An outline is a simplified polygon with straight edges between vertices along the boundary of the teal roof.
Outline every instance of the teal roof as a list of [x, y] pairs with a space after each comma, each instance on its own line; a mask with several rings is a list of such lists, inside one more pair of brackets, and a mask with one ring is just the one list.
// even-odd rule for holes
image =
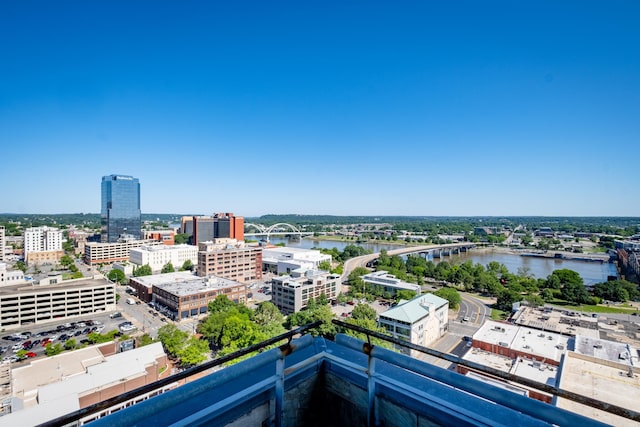
[[449, 303], [447, 300], [430, 293], [417, 296], [411, 300], [390, 309], [380, 314], [383, 317], [409, 323], [413, 323], [423, 318], [429, 314], [429, 304], [433, 304], [437, 309]]

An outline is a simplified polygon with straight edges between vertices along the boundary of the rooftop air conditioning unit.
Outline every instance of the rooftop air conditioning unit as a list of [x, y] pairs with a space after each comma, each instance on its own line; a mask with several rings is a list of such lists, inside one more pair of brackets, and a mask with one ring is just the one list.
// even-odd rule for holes
[[602, 347], [602, 344], [596, 344], [595, 343], [594, 348], [598, 349], [602, 349], [603, 345]]

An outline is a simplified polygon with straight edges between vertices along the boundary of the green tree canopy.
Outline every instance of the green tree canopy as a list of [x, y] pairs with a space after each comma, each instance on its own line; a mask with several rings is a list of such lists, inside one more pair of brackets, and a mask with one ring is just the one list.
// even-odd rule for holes
[[317, 269], [325, 271], [330, 271], [331, 269], [331, 262], [327, 260], [323, 260], [325, 261], [320, 262]]
[[72, 257], [66, 254], [62, 256], [59, 262], [63, 267], [68, 269], [71, 265], [74, 265], [74, 261]]
[[351, 316], [352, 319], [365, 319], [374, 320], [374, 325], [377, 318], [377, 311], [367, 304], [357, 304], [352, 311]]
[[183, 244], [187, 244], [189, 242], [189, 238], [190, 238], [189, 234], [183, 233], [179, 233], [174, 236], [174, 243], [177, 245]]
[[124, 283], [126, 277], [123, 271], [113, 268], [115, 269], [111, 269], [107, 276], [108, 279], [113, 282], [118, 283]]
[[193, 264], [191, 260], [187, 259], [188, 260], [185, 260], [181, 268], [182, 271], [193, 271], [195, 266]]
[[161, 272], [163, 274], [175, 272], [175, 269], [172, 263], [170, 262], [168, 262], [162, 267]]
[[174, 357], [178, 357], [179, 352], [183, 347], [189, 335], [188, 333], [180, 330], [173, 324], [167, 324], [158, 329], [158, 338], [167, 352]]
[[254, 313], [254, 319], [257, 324], [261, 326], [264, 326], [272, 323], [281, 324], [284, 322], [284, 317], [275, 305], [270, 301], [266, 301], [259, 304]]
[[640, 293], [636, 284], [625, 280], [614, 280], [595, 284], [592, 291], [594, 295], [603, 299], [613, 301], [624, 302], [630, 300], [635, 300], [640, 297]]
[[443, 287], [432, 293], [438, 296], [445, 299], [449, 302], [449, 309], [457, 309], [462, 299], [459, 293], [456, 289], [447, 287]]
[[134, 268], [133, 275], [134, 277], [138, 277], [152, 275], [152, 270], [149, 264], [145, 264], [145, 265], [139, 267], [135, 269]]
[[396, 293], [395, 298], [397, 301], [402, 300], [410, 300], [416, 296], [416, 292], [415, 291], [402, 289], [403, 290], [398, 290]]

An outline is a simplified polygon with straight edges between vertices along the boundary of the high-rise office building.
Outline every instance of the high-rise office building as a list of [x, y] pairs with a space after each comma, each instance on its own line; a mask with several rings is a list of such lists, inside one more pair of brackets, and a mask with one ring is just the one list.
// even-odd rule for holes
[[244, 218], [236, 216], [232, 213], [229, 212], [225, 213], [217, 213], [211, 216], [203, 216], [183, 217], [181, 223], [181, 233], [185, 233], [190, 235], [190, 243], [194, 245], [216, 239], [235, 239], [239, 241], [244, 241]]
[[138, 179], [131, 176], [121, 175], [102, 176], [101, 193], [101, 241], [107, 243], [116, 242], [121, 235], [129, 235], [136, 239], [141, 239], [140, 183]]

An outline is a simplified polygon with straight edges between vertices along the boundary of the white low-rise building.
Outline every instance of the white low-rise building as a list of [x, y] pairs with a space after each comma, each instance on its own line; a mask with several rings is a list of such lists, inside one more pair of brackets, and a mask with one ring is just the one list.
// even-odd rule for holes
[[376, 271], [359, 277], [361, 277], [365, 284], [382, 288], [383, 294], [387, 294], [387, 297], [393, 298], [398, 290], [409, 290], [415, 292], [418, 296], [421, 292], [421, 285], [405, 282], [399, 279], [385, 271]]
[[263, 271], [266, 271], [278, 274], [288, 274], [297, 269], [318, 269], [320, 264], [325, 261], [330, 262], [332, 259], [330, 255], [322, 253], [318, 250], [287, 247], [272, 247], [268, 248], [263, 248], [262, 262], [263, 266]]
[[383, 328], [393, 337], [426, 347], [444, 335], [448, 329], [448, 317], [449, 301], [433, 294], [424, 294], [396, 306], [380, 314], [378, 320], [379, 326]]
[[173, 246], [161, 245], [144, 245], [138, 248], [131, 248], [129, 256], [129, 261], [133, 264], [139, 267], [148, 264], [153, 272], [160, 272], [165, 265], [171, 263], [177, 271], [186, 261], [190, 261], [192, 265], [196, 266], [198, 261], [198, 246], [182, 244]]
[[24, 273], [20, 270], [7, 270], [7, 263], [0, 262], [0, 286], [8, 285], [12, 285], [26, 283]]

